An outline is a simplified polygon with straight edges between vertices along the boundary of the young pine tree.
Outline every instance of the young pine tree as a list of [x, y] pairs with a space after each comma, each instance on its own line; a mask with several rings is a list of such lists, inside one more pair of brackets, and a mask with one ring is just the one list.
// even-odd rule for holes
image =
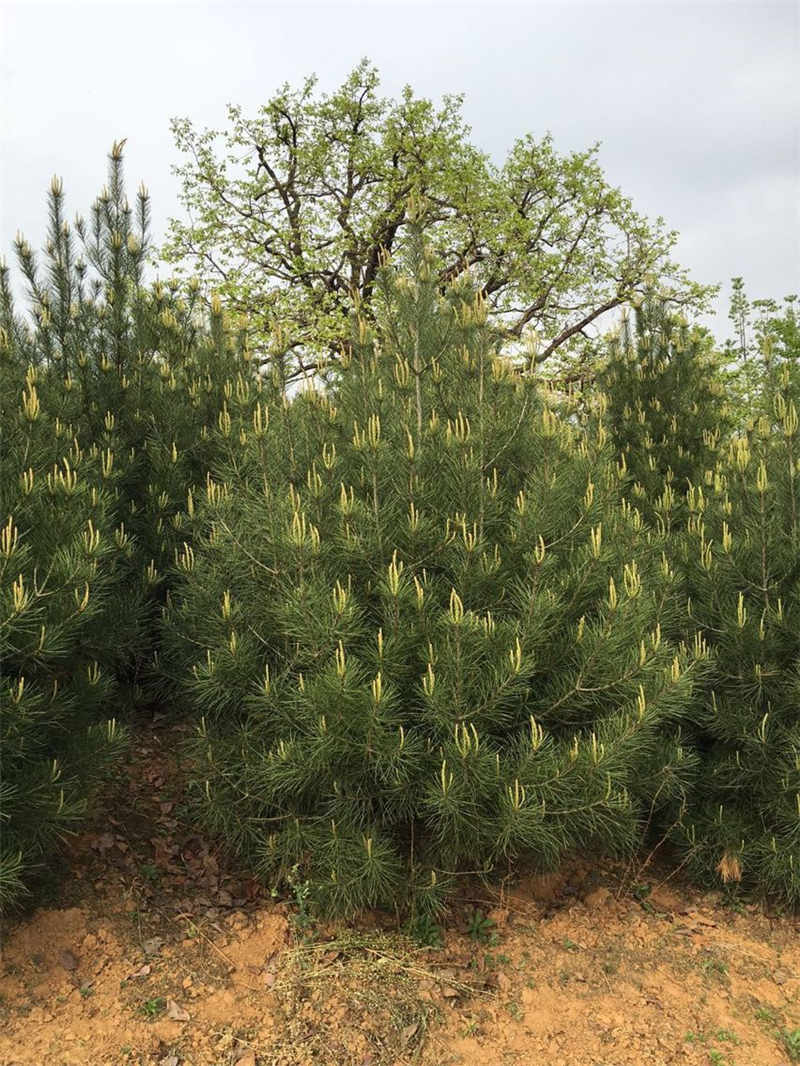
[[681, 841], [688, 849], [689, 865], [698, 876], [757, 889], [796, 907], [800, 901], [800, 583], [800, 393], [788, 363], [775, 369], [766, 384], [772, 401], [772, 418], [762, 416], [750, 432], [733, 438], [708, 482], [690, 493], [690, 517], [680, 567], [686, 572], [690, 593], [689, 626], [700, 627], [714, 651], [713, 671], [697, 693], [695, 712], [703, 761], [695, 792], [683, 820]]
[[717, 448], [730, 427], [719, 360], [710, 335], [673, 312], [656, 296], [650, 296], [636, 310], [633, 325], [626, 316], [617, 334], [609, 341], [607, 361], [597, 382], [607, 398], [607, 419], [615, 448], [630, 474], [629, 497], [647, 518], [666, 530], [686, 519], [680, 504], [689, 486], [702, 483], [707, 470], [714, 466]]
[[675, 581], [660, 540], [619, 493], [620, 472], [603, 426], [592, 432], [551, 411], [529, 380], [500, 359], [482, 300], [464, 288], [438, 289], [435, 266], [419, 235], [405, 264], [382, 266], [373, 325], [359, 318], [333, 384], [288, 396], [275, 369], [246, 421], [234, 412], [222, 428], [237, 447], [194, 502], [193, 540], [178, 557], [184, 579], [167, 610], [165, 640], [174, 661], [184, 657], [187, 693], [203, 719], [194, 753], [198, 804], [207, 822], [273, 880], [307, 879], [320, 907], [346, 912], [377, 904], [435, 909], [443, 904], [460, 870], [484, 870], [522, 858], [550, 869], [570, 850], [621, 853], [635, 847], [653, 813], [681, 806], [694, 766], [677, 727], [705, 653], [672, 647], [661, 630], [674, 623]]
[[114, 678], [106, 666], [109, 632], [130, 546], [121, 530], [114, 530], [112, 501], [114, 478], [108, 456], [89, 456], [78, 446], [71, 428], [47, 411], [40, 400], [38, 368], [30, 367], [24, 374], [10, 355], [7, 333], [0, 327], [0, 394], [3, 398], [0, 490], [4, 515], [0, 541], [0, 911], [16, 901], [53, 857], [56, 845], [83, 817], [96, 784], [121, 755], [125, 733], [108, 714], [115, 701]]
[[212, 298], [207, 309], [195, 284], [182, 295], [174, 282], [146, 284], [145, 269], [150, 247], [148, 193], [141, 185], [133, 208], [127, 200], [123, 169], [123, 144], [114, 144], [109, 157], [108, 180], [86, 219], [78, 217], [73, 226], [67, 221], [63, 184], [55, 177], [48, 192], [48, 228], [43, 257], [39, 257], [21, 236], [16, 242], [17, 263], [28, 288], [23, 315], [14, 306], [7, 267], [0, 267], [0, 321], [7, 334], [7, 358], [20, 368], [35, 367], [41, 406], [73, 431], [80, 449], [108, 457], [115, 474], [111, 508], [131, 542], [124, 592], [116, 600], [120, 610], [113, 626], [117, 647], [106, 649], [128, 697], [137, 703], [157, 698], [164, 687], [157, 668], [157, 622], [168, 587], [167, 574], [187, 534], [180, 526], [189, 491], [202, 483], [221, 438], [213, 432], [239, 381], [253, 377], [245, 336], [236, 323], [225, 324], [219, 300]]

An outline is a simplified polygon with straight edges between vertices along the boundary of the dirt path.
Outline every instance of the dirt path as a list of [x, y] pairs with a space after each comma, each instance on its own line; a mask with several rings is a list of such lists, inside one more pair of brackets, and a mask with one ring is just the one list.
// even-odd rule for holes
[[298, 907], [264, 898], [259, 884], [224, 865], [210, 845], [181, 821], [175, 762], [176, 729], [156, 729], [138, 746], [126, 774], [109, 793], [102, 820], [73, 843], [69, 881], [53, 906], [40, 909], [5, 929], [0, 987], [0, 1066], [412, 1066], [663, 1066], [785, 1066], [800, 1061], [800, 922], [750, 906], [727, 907], [716, 897], [656, 884], [655, 874], [635, 881], [618, 868], [573, 869], [569, 876], [517, 879], [502, 897], [475, 886], [455, 909], [443, 941], [424, 948], [374, 920], [354, 926], [323, 927], [307, 923]]

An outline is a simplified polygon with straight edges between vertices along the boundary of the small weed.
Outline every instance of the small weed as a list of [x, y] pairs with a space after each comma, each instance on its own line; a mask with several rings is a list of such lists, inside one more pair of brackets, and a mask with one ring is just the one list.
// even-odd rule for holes
[[784, 1028], [780, 1033], [780, 1037], [783, 1043], [784, 1047], [792, 1062], [800, 1062], [800, 1027], [790, 1031]]
[[515, 1001], [510, 1001], [507, 1006], [511, 1017], [516, 1021], [520, 1021], [524, 1015], [520, 1004]]
[[744, 904], [740, 898], [731, 894], [726, 894], [721, 901], [723, 906], [740, 916], [744, 915], [746, 912]]
[[776, 1023], [777, 1017], [773, 1009], [768, 1007], [761, 1006], [756, 1009], [755, 1014], [756, 1019], [763, 1021], [767, 1021], [772, 1023]]
[[80, 988], [80, 994], [84, 999], [88, 998], [93, 994], [94, 990], [91, 985], [82, 985]]
[[563, 940], [563, 947], [568, 950], [579, 951], [580, 949], [579, 945], [566, 936]]
[[139, 868], [140, 873], [150, 884], [154, 884], [160, 880], [160, 872], [156, 866], [152, 864], [142, 864]]
[[650, 894], [652, 890], [652, 886], [648, 883], [635, 883], [632, 887], [632, 894], [634, 898], [641, 902], [645, 900]]
[[710, 976], [725, 977], [728, 975], [729, 969], [728, 965], [721, 959], [712, 955], [704, 959], [701, 963], [701, 969], [704, 975], [708, 977]]
[[440, 949], [443, 945], [443, 930], [428, 913], [419, 913], [408, 923], [407, 930], [412, 939], [421, 946]]
[[723, 1028], [719, 1028], [714, 1035], [714, 1039], [720, 1042], [728, 1042], [737, 1046], [741, 1044], [741, 1041], [735, 1033], [731, 1030]]
[[151, 1020], [159, 1016], [166, 1008], [166, 1001], [164, 997], [154, 997], [143, 1002], [139, 1008], [139, 1012]]
[[696, 1033], [693, 1031], [687, 1031], [684, 1037], [684, 1042], [692, 1044], [697, 1043], [706, 1043], [707, 1039], [706, 1035], [702, 1032]]
[[313, 928], [315, 924], [315, 918], [312, 912], [312, 901], [311, 885], [308, 880], [299, 881], [299, 868], [297, 864], [292, 867], [287, 879], [288, 884], [291, 890], [295, 907], [290, 919], [293, 926], [303, 943], [310, 943], [314, 941], [316, 934]]
[[709, 1060], [710, 1066], [733, 1066], [733, 1062], [722, 1052], [716, 1049], [711, 1049], [709, 1052]]
[[489, 944], [493, 946], [498, 943], [498, 937], [494, 931], [495, 927], [495, 922], [480, 910], [476, 908], [472, 913], [469, 920], [468, 931], [470, 938], [475, 941]]

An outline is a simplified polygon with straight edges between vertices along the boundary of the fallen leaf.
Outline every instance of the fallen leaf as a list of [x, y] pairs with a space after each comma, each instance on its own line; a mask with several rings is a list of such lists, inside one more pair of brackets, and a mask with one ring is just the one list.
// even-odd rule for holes
[[159, 1066], [179, 1066], [179, 1058], [175, 1055], [168, 1055], [160, 1060]]
[[136, 971], [130, 975], [129, 979], [133, 979], [146, 977], [150, 975], [151, 971], [151, 964], [145, 964]]
[[160, 950], [164, 942], [162, 937], [155, 937], [149, 938], [142, 943], [142, 947], [146, 955], [156, 955]]
[[174, 1000], [168, 999], [167, 1004], [167, 1018], [174, 1021], [189, 1021], [190, 1017], [189, 1013], [178, 1005]]
[[239, 1051], [236, 1060], [236, 1066], [256, 1066], [256, 1061], [255, 1052], [250, 1048], [244, 1048]]
[[405, 1027], [401, 1032], [401, 1041], [404, 1046], [409, 1043], [417, 1033], [419, 1026], [419, 1022], [413, 1023]]
[[115, 837], [109, 832], [105, 832], [97, 837], [95, 843], [95, 847], [99, 850], [103, 851], [111, 849], [115, 844]]

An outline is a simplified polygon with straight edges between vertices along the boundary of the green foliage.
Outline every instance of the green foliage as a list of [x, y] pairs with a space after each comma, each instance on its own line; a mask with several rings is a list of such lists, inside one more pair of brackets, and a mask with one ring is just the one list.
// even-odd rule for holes
[[651, 295], [636, 308], [634, 329], [626, 316], [617, 335], [609, 343], [607, 361], [597, 380], [607, 399], [607, 418], [615, 448], [631, 476], [630, 497], [646, 516], [664, 531], [686, 518], [681, 502], [689, 488], [703, 482], [706, 471], [714, 466], [717, 449], [730, 429], [719, 360], [708, 332], [689, 326], [685, 318], [670, 311], [663, 299]]
[[[602, 177], [592, 152], [559, 158], [548, 141], [520, 140], [499, 172], [468, 143], [457, 99], [380, 101], [375, 71], [362, 64], [333, 97], [283, 89], [252, 122], [233, 109], [227, 147], [243, 153], [240, 173], [219, 165], [213, 137], [177, 123], [179, 143], [197, 156], [182, 172], [195, 222], [173, 227], [173, 255], [192, 249], [213, 267], [187, 283], [146, 283], [150, 200], [142, 186], [132, 210], [125, 195], [121, 143], [111, 149], [108, 182], [85, 219], [67, 223], [61, 181], [52, 180], [44, 257], [19, 238], [15, 254], [29, 293], [22, 314], [13, 303], [8, 269], [0, 263], [0, 393], [2, 400], [0, 551], [0, 909], [27, 892], [56, 844], [79, 824], [103, 775], [121, 758], [126, 732], [108, 710], [180, 699], [197, 717], [193, 790], [196, 813], [274, 886], [294, 892], [298, 928], [307, 931], [318, 911], [349, 912], [376, 905], [405, 911], [415, 936], [433, 944], [457, 878], [523, 861], [551, 870], [570, 852], [619, 855], [669, 834], [698, 879], [763, 890], [792, 906], [800, 904], [800, 343], [794, 299], [749, 302], [738, 278], [731, 315], [738, 334], [724, 367], [709, 335], [669, 309], [704, 296], [666, 261], [673, 236], [647, 224]], [[566, 398], [538, 387], [536, 364], [576, 347], [582, 325], [630, 299], [638, 310], [599, 358], [598, 387]], [[222, 263], [228, 311], [201, 290]], [[492, 934], [478, 911], [469, 926], [476, 940]], [[668, 286], [653, 296], [656, 269]]]
[[[758, 302], [771, 316], [758, 319], [762, 361], [748, 378], [748, 417], [740, 410], [742, 379], [722, 370], [707, 336], [675, 320], [659, 301], [648, 301], [638, 310], [635, 337], [627, 328], [613, 346], [599, 383], [604, 387], [613, 441], [633, 478], [630, 497], [657, 528], [668, 534], [667, 553], [684, 586], [689, 608], [675, 636], [690, 641], [699, 630], [713, 657], [686, 721], [686, 738], [701, 760], [701, 768], [674, 835], [688, 850], [687, 865], [698, 878], [759, 888], [794, 905], [800, 901], [800, 741], [797, 710], [800, 687], [800, 451], [797, 420], [800, 392], [796, 322], [791, 298], [782, 317], [776, 304]], [[739, 284], [732, 313], [743, 339], [748, 334], [750, 307]]]
[[155, 647], [158, 618], [168, 590], [167, 571], [188, 535], [180, 525], [193, 486], [204, 482], [207, 465], [223, 449], [227, 397], [250, 386], [248, 353], [225, 326], [220, 304], [213, 304], [207, 329], [196, 288], [185, 303], [175, 296], [175, 286], [142, 286], [149, 208], [145, 189], [140, 190], [135, 214], [127, 205], [122, 177], [122, 145], [113, 146], [107, 185], [94, 205], [89, 224], [79, 218], [74, 229], [65, 221], [62, 183], [54, 178], [48, 194], [49, 226], [43, 265], [22, 237], [16, 243], [18, 263], [28, 287], [27, 315], [19, 315], [12, 300], [8, 267], [0, 265], [0, 384], [3, 400], [3, 436], [0, 475], [2, 542], [0, 553], [0, 626], [2, 754], [0, 906], [16, 898], [59, 839], [78, 823], [101, 776], [122, 752], [124, 729], [108, 717], [113, 706], [117, 715], [167, 689]]
[[618, 189], [609, 184], [597, 161], [598, 146], [562, 156], [549, 135], [537, 142], [530, 134], [517, 139], [501, 167], [472, 145], [462, 113], [462, 97], [446, 96], [439, 107], [406, 88], [399, 100], [381, 98], [377, 69], [363, 60], [333, 94], [317, 95], [314, 77], [297, 90], [286, 84], [251, 117], [230, 106], [226, 130], [196, 130], [188, 118], [173, 121], [175, 140], [186, 161], [178, 170], [188, 219], [173, 219], [165, 256], [179, 268], [222, 294], [231, 307], [254, 316], [255, 331], [268, 334], [277, 322], [286, 333], [288, 345], [303, 364], [337, 356], [349, 333], [349, 317], [355, 306], [368, 316], [383, 252], [399, 255], [407, 247], [415, 220], [408, 201], [413, 194], [427, 197], [422, 225], [439, 258], [437, 269], [442, 284], [465, 277], [481, 291], [506, 342], [540, 338], [533, 358], [539, 362], [583, 344], [582, 330], [607, 310], [623, 305], [655, 276], [678, 301], [700, 306], [712, 290], [695, 284], [669, 259], [677, 235], [638, 213]]
[[5, 516], [0, 534], [0, 751], [2, 755], [2, 781], [0, 788], [0, 910], [16, 900], [59, 841], [81, 819], [96, 784], [122, 752], [125, 731], [107, 714], [115, 696], [114, 678], [105, 664], [109, 633], [117, 625], [119, 592], [129, 545], [114, 530], [111, 505], [112, 490], [100, 457], [85, 454], [77, 447], [69, 428], [47, 411], [39, 398], [37, 369], [31, 367], [25, 375], [11, 357], [5, 331], [0, 346], [0, 393], [3, 397], [3, 446], [0, 452], [0, 488]]
[[689, 847], [689, 864], [696, 874], [763, 890], [795, 907], [800, 901], [800, 722], [797, 711], [800, 694], [800, 438], [797, 431], [800, 395], [787, 364], [775, 372], [768, 388], [773, 400], [773, 418], [761, 417], [750, 434], [734, 437], [705, 483], [693, 494], [686, 536], [676, 545], [688, 581], [690, 626], [701, 628], [714, 651], [714, 670], [699, 692], [694, 714], [699, 733], [696, 741], [703, 754], [703, 771], [683, 822], [682, 839]]
[[783, 1045], [792, 1062], [800, 1062], [800, 1028], [796, 1028], [792, 1030], [784, 1028], [780, 1034]]
[[498, 941], [497, 935], [494, 931], [496, 923], [479, 909], [476, 909], [471, 913], [468, 924], [468, 933], [471, 939], [492, 945], [496, 945]]
[[736, 416], [736, 424], [742, 427], [753, 423], [761, 414], [772, 415], [772, 389], [777, 368], [788, 366], [793, 387], [800, 387], [800, 327], [797, 316], [797, 294], [786, 295], [781, 304], [772, 299], [748, 300], [742, 277], [732, 278], [732, 293], [729, 316], [734, 328], [734, 338], [725, 342], [725, 354], [729, 361], [725, 376], [730, 403]]
[[647, 815], [681, 803], [694, 768], [676, 727], [704, 657], [670, 645], [660, 628], [675, 625], [675, 578], [663, 557], [663, 545], [619, 493], [620, 474], [601, 425], [596, 432], [557, 415], [498, 352], [482, 298], [461, 285], [439, 292], [435, 259], [416, 238], [402, 270], [387, 263], [378, 274], [377, 324], [359, 318], [333, 384], [286, 399], [276, 372], [253, 421], [231, 431], [242, 447], [210, 480], [194, 526], [194, 550], [181, 561], [187, 577], [168, 612], [165, 639], [171, 658], [185, 657], [188, 694], [204, 717], [195, 748], [198, 804], [207, 823], [278, 883], [290, 876], [308, 880], [317, 906], [336, 912], [392, 904], [436, 914], [461, 870], [484, 870], [522, 856], [551, 869], [572, 849], [621, 854], [638, 845]]
[[35, 366], [42, 405], [74, 434], [76, 447], [96, 454], [113, 473], [112, 511], [131, 545], [124, 595], [124, 622], [115, 630], [118, 653], [113, 667], [136, 702], [156, 698], [165, 685], [152, 660], [156, 649], [157, 620], [169, 586], [168, 572], [188, 535], [181, 525], [189, 494], [204, 484], [207, 468], [225, 446], [224, 434], [216, 432], [233, 392], [248, 391], [252, 375], [250, 356], [237, 322], [226, 322], [218, 299], [205, 307], [195, 284], [181, 298], [176, 283], [144, 285], [144, 266], [149, 250], [149, 201], [146, 189], [140, 185], [134, 212], [128, 205], [123, 175], [123, 144], [115, 144], [110, 154], [108, 182], [93, 205], [88, 222], [79, 216], [73, 229], [65, 219], [64, 193], [60, 180], [54, 177], [48, 195], [49, 230], [42, 264], [22, 237], [16, 243], [18, 264], [28, 287], [28, 316], [19, 316], [13, 304], [6, 267], [0, 271], [0, 316], [8, 341], [8, 357], [19, 366]]

